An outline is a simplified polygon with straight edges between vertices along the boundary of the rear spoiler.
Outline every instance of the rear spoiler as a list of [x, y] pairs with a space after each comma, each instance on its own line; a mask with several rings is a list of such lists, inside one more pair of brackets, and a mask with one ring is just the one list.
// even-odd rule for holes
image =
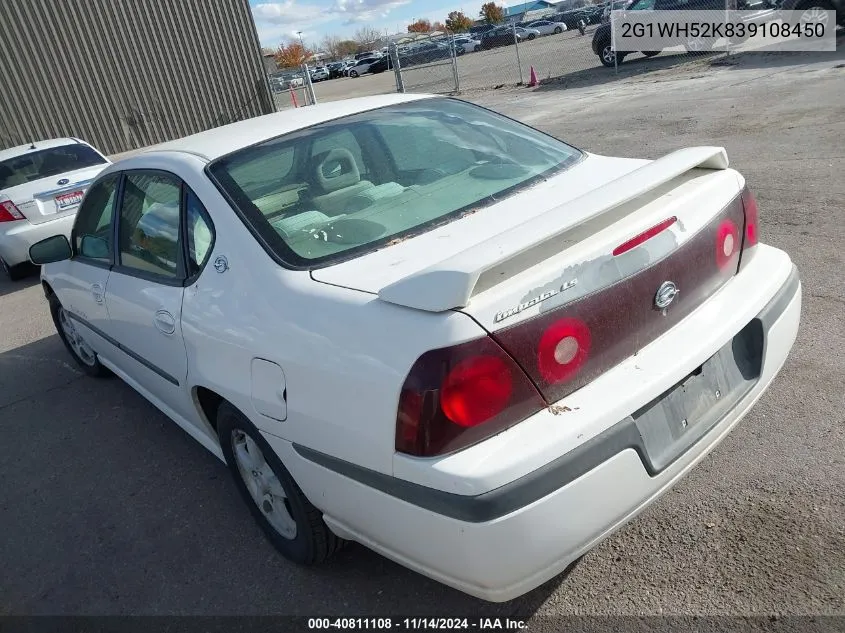
[[[729, 162], [725, 148], [704, 146], [681, 149], [656, 160], [509, 230], [382, 288], [378, 293], [379, 299], [390, 303], [431, 312], [439, 312], [465, 307], [469, 302], [479, 278], [484, 272], [568, 231], [614, 208], [633, 200], [695, 168], [718, 170], [728, 169]], [[576, 224], [572, 224], [572, 218], [577, 218]]]

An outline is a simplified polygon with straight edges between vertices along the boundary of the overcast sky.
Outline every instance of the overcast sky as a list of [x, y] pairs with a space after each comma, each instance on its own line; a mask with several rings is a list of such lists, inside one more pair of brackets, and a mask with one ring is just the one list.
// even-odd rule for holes
[[[260, 39], [263, 45], [276, 48], [285, 38], [296, 37], [296, 31], [301, 31], [306, 46], [316, 46], [325, 35], [351, 36], [359, 27], [366, 26], [393, 33], [405, 31], [407, 25], [420, 18], [443, 21], [451, 10], [461, 10], [471, 18], [476, 18], [483, 0], [471, 0], [467, 2], [460, 0], [284, 0], [280, 2], [269, 2], [265, 0], [250, 0]], [[509, 2], [496, 2], [505, 7]]]

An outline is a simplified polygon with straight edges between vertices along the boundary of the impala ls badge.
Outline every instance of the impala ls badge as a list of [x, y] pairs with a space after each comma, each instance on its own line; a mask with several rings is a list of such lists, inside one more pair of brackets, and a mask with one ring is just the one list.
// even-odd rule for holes
[[654, 298], [655, 307], [665, 313], [666, 310], [675, 299], [680, 291], [676, 284], [671, 281], [665, 281], [659, 287]]

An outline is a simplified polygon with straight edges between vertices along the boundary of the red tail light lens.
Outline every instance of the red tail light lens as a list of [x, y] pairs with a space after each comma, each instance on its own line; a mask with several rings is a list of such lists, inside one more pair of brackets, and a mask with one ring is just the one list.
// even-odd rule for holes
[[462, 361], [450, 371], [443, 382], [441, 392], [441, 408], [448, 419], [462, 427], [472, 427], [491, 419], [506, 408], [513, 391], [513, 379], [508, 365], [502, 358], [495, 356], [479, 356]]
[[20, 212], [14, 203], [10, 201], [0, 201], [0, 222], [16, 221], [25, 219], [24, 215]]
[[745, 188], [742, 193], [742, 200], [745, 218], [745, 227], [743, 249], [751, 248], [758, 243], [759, 223], [759, 217], [758, 206], [755, 198], [749, 189]]
[[590, 332], [586, 324], [578, 319], [570, 318], [565, 318], [551, 324], [542, 335], [538, 348], [538, 369], [545, 380], [550, 384], [565, 381], [574, 376], [587, 360], [591, 344]]
[[396, 434], [396, 451], [417, 456], [434, 456], [452, 452], [483, 440], [521, 421], [542, 409], [545, 403], [523, 371], [492, 339], [486, 337], [460, 345], [427, 352], [419, 358], [408, 375], [400, 395]]
[[741, 247], [739, 232], [737, 225], [731, 219], [726, 219], [719, 224], [717, 231], [716, 248], [716, 260], [720, 269], [724, 269], [737, 261], [736, 256]]

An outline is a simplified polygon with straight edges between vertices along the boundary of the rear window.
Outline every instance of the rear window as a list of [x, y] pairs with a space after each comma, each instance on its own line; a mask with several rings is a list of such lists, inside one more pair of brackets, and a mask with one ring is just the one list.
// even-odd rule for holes
[[89, 146], [84, 144], [71, 144], [52, 148], [32, 151], [0, 162], [0, 190], [24, 184], [44, 178], [55, 176], [64, 173], [102, 164], [106, 162], [98, 153]]
[[454, 99], [436, 98], [382, 108], [330, 121], [240, 150], [210, 164], [208, 173], [261, 240], [284, 264], [299, 268], [323, 266], [366, 253], [456, 219], [490, 205], [580, 161], [581, 151], [534, 129], [480, 107]]

